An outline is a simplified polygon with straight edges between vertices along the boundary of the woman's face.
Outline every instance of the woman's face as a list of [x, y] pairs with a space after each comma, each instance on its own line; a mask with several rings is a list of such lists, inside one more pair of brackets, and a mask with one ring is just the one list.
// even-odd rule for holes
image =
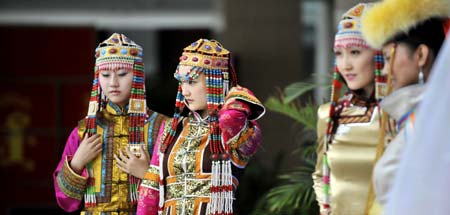
[[396, 90], [403, 87], [414, 84], [418, 83], [418, 74], [420, 69], [417, 58], [411, 49], [406, 45], [402, 43], [397, 43], [395, 50], [395, 56], [392, 56], [392, 50], [396, 44], [390, 43], [383, 47], [383, 53], [385, 60], [385, 65], [383, 71], [383, 75], [388, 75], [390, 69], [392, 70], [391, 79], [391, 86], [393, 90]]
[[374, 72], [375, 66], [374, 59], [375, 51], [371, 49], [359, 47], [347, 47], [345, 48], [335, 48], [334, 52], [337, 66], [349, 89], [354, 90], [364, 90], [366, 96], [370, 96], [372, 94], [375, 76]]
[[[201, 111], [207, 109], [207, 102], [206, 89], [205, 76], [203, 72], [200, 72], [197, 78], [193, 80], [189, 81], [182, 81], [181, 83], [182, 95], [184, 96], [187, 107], [192, 111]], [[178, 69], [178, 73], [182, 76], [184, 76], [190, 72], [192, 66], [185, 66], [181, 65]]]
[[121, 70], [104, 70], [99, 72], [99, 81], [101, 89], [109, 100], [110, 101], [118, 105], [123, 107], [128, 103], [130, 96], [133, 76], [133, 72], [130, 70], [119, 69]]

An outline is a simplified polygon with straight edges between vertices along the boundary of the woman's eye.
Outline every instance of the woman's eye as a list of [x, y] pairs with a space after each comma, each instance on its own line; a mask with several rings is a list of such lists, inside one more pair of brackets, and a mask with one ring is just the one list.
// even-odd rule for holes
[[351, 54], [356, 55], [360, 54], [362, 52], [359, 50], [353, 50], [352, 49]]
[[196, 83], [196, 81], [190, 80], [187, 82], [191, 85]]
[[119, 77], [123, 77], [127, 75], [129, 73], [127, 72], [123, 72], [118, 74]]
[[335, 56], [340, 56], [342, 53], [340, 51], [336, 51], [334, 52]]
[[101, 76], [106, 78], [110, 76], [110, 74], [108, 73], [102, 73]]

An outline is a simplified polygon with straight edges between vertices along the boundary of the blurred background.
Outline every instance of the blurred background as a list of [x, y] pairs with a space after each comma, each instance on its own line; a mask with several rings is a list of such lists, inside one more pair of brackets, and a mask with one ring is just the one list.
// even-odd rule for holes
[[[54, 195], [52, 175], [60, 158], [68, 134], [86, 114], [93, 73], [94, 59], [94, 50], [98, 44], [114, 32], [123, 33], [143, 47], [146, 78], [147, 99], [151, 109], [172, 116], [177, 83], [172, 76], [183, 48], [199, 38], [215, 38], [234, 54], [239, 83], [252, 90], [261, 101], [285, 96], [285, 87], [297, 82], [307, 82], [319, 85], [326, 83], [333, 66], [332, 46], [336, 24], [341, 14], [358, 2], [354, 0], [191, 0], [29, 0], [0, 0], [0, 69], [1, 73], [0, 96], [0, 167], [2, 190], [0, 197], [0, 214], [66, 214], [58, 208]], [[297, 200], [295, 196], [273, 196], [274, 189], [289, 184], [289, 179], [297, 177], [288, 174], [296, 171], [306, 163], [298, 152], [302, 145], [315, 139], [314, 132], [304, 132], [304, 125], [291, 116], [270, 109], [259, 122], [263, 131], [263, 146], [249, 165], [238, 195], [239, 214], [312, 214], [316, 212], [313, 194], [307, 192], [309, 199]], [[321, 104], [327, 96], [327, 89], [316, 87], [289, 103], [299, 109], [303, 103]], [[281, 200], [293, 203], [297, 210], [274, 209]], [[297, 183], [308, 186], [309, 173], [299, 177]]]

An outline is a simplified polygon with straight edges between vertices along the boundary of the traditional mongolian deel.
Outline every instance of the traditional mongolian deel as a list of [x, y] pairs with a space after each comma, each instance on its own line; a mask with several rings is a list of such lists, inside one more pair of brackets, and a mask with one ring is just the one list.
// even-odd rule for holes
[[[120, 150], [124, 150], [128, 147], [132, 153], [139, 154], [139, 147], [144, 146], [145, 151], [151, 155], [160, 126], [165, 117], [146, 108], [145, 98], [144, 75], [142, 60], [142, 48], [123, 35], [115, 33], [108, 39], [101, 43], [96, 50], [96, 60], [95, 73], [87, 117], [79, 122], [78, 127], [73, 130], [68, 139], [60, 162], [54, 173], [54, 183], [57, 201], [60, 206], [67, 211], [83, 210], [82, 214], [98, 215], [103, 214], [135, 214], [138, 195], [137, 190], [141, 180], [121, 171], [116, 165], [113, 155], [118, 154]], [[106, 70], [117, 70], [124, 69], [133, 71], [131, 94], [128, 105], [121, 107], [107, 100], [103, 94], [99, 82], [99, 72]], [[70, 167], [70, 161], [77, 150], [80, 143], [85, 135], [91, 136], [100, 133], [102, 142], [102, 152], [91, 162], [87, 166], [81, 175], [76, 174]], [[86, 204], [82, 207], [82, 202]]]
[[[222, 214], [233, 215], [234, 195], [239, 183], [239, 179], [251, 156], [255, 153], [261, 142], [261, 131], [255, 120], [261, 117], [264, 113], [265, 109], [256, 97], [248, 90], [236, 84], [236, 78], [230, 63], [230, 52], [221, 46], [217, 41], [200, 39], [184, 49], [179, 65], [192, 67], [190, 72], [185, 75], [180, 75], [177, 70], [174, 77], [180, 81], [180, 85], [176, 101], [176, 108], [173, 122], [167, 123], [158, 140], [161, 145], [158, 159], [155, 155], [152, 160], [152, 164], [140, 188], [140, 196], [138, 206], [138, 214], [155, 214], [152, 210], [159, 203], [159, 212], [163, 214]], [[204, 73], [206, 78], [207, 116], [203, 119], [197, 112], [192, 111], [186, 116], [182, 115], [185, 105], [184, 99], [181, 89], [181, 82], [197, 79], [200, 73]]]
[[[350, 91], [342, 95], [345, 82], [336, 64], [333, 76], [331, 94], [331, 102], [320, 106], [318, 113], [318, 120], [317, 133], [319, 146], [317, 150], [318, 157], [316, 169], [313, 175], [315, 190], [322, 214], [364, 214], [371, 180], [371, 175], [378, 141], [380, 111], [377, 103], [384, 97], [385, 81], [381, 74], [384, 63], [381, 51], [376, 51], [373, 61], [375, 69], [374, 92], [369, 98], [365, 98], [354, 91]], [[361, 3], [348, 10], [341, 18], [335, 38], [334, 48], [349, 48], [354, 47], [366, 49], [370, 49], [362, 36], [360, 18], [370, 5]]]

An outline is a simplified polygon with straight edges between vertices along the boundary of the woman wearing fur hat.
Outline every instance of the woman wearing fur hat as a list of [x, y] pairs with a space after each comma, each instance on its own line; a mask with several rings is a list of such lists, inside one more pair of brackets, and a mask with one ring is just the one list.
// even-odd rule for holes
[[404, 145], [409, 143], [408, 137], [414, 132], [414, 115], [417, 105], [420, 101], [429, 75], [444, 39], [449, 26], [448, 14], [449, 10], [449, 2], [445, 0], [421, 0], [412, 2], [408, 0], [384, 0], [373, 7], [362, 17], [362, 24], [363, 34], [370, 45], [374, 47], [382, 48], [386, 63], [383, 72], [389, 75], [388, 85], [394, 92], [383, 100], [380, 107], [396, 121], [399, 132], [395, 139], [387, 145], [386, 150], [374, 168], [374, 185], [377, 201], [383, 205], [389, 200], [389, 196], [399, 160]]
[[72, 131], [68, 139], [61, 159], [54, 173], [54, 185], [57, 202], [63, 210], [70, 212], [82, 209], [81, 214], [91, 215], [110, 214], [124, 215], [136, 213], [137, 191], [140, 181], [144, 176], [149, 165], [150, 158], [160, 125], [166, 117], [150, 110], [146, 107], [143, 64], [142, 59], [142, 48], [122, 34], [115, 33], [96, 48], [96, 56], [95, 73], [87, 117], [79, 122], [78, 126]]
[[256, 97], [248, 90], [237, 85], [236, 75], [230, 62], [230, 52], [224, 48], [217, 41], [201, 39], [185, 48], [174, 76], [179, 82], [175, 113], [172, 121], [165, 126], [158, 141], [159, 147], [151, 161], [151, 165], [139, 190], [138, 214], [156, 214], [158, 207], [160, 212], [173, 215], [184, 214], [224, 214], [229, 215], [233, 214], [235, 193], [241, 176], [249, 160], [256, 151], [261, 143], [261, 131], [255, 120], [259, 119], [266, 110]]
[[[331, 103], [322, 105], [318, 111], [318, 124], [317, 128], [318, 142], [316, 171], [313, 173], [314, 187], [322, 214], [345, 214], [360, 215], [364, 214], [369, 190], [379, 131], [379, 114], [378, 101], [382, 99], [384, 82], [381, 72], [383, 61], [381, 52], [368, 46], [361, 34], [360, 17], [371, 4], [358, 4], [346, 12], [339, 23], [335, 38], [334, 49], [336, 66], [333, 76]], [[350, 90], [341, 96], [340, 91], [344, 84]]]

